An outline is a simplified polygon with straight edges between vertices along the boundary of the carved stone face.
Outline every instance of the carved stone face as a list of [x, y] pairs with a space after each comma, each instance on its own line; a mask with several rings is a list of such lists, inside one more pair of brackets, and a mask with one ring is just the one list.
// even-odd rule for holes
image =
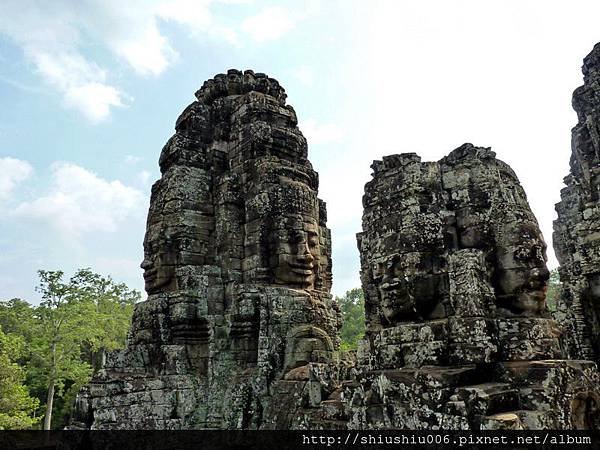
[[148, 294], [153, 294], [159, 292], [169, 292], [175, 290], [175, 271], [177, 260], [177, 249], [173, 248], [172, 243], [164, 239], [153, 238], [148, 231], [144, 243], [144, 259], [140, 266], [144, 271], [143, 275], [145, 284], [145, 289]]
[[294, 217], [286, 217], [274, 233], [273, 240], [273, 253], [271, 257], [271, 263], [276, 283], [306, 289], [313, 289], [320, 253], [318, 226], [316, 222], [308, 221], [303, 222]]
[[374, 277], [381, 280], [378, 284], [381, 311], [386, 321], [390, 324], [427, 317], [435, 307], [440, 298], [440, 277], [432, 273], [430, 255], [415, 252], [410, 254], [400, 255], [392, 255], [377, 264], [373, 272]]
[[374, 270], [374, 276], [382, 280], [378, 285], [381, 303], [380, 304], [382, 313], [388, 323], [393, 323], [402, 317], [413, 317], [415, 314], [415, 305], [414, 300], [409, 293], [407, 283], [402, 265], [398, 256], [395, 255], [377, 264]]
[[501, 304], [516, 313], [539, 313], [545, 310], [545, 301], [549, 272], [546, 266], [546, 245], [537, 224], [528, 221], [517, 224], [507, 224], [503, 229], [497, 249], [497, 267], [495, 276], [497, 296]]

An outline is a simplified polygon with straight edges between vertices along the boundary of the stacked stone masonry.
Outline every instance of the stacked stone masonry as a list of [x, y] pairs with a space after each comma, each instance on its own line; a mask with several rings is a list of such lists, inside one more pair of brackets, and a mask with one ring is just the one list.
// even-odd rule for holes
[[567, 327], [563, 344], [568, 355], [572, 358], [584, 358], [600, 361], [600, 188], [600, 44], [596, 44], [592, 52], [583, 60], [584, 85], [574, 90], [572, 103], [578, 117], [578, 123], [572, 130], [572, 151], [570, 161], [571, 172], [564, 180], [566, 187], [561, 190], [561, 202], [556, 205], [558, 217], [554, 224], [554, 246], [560, 265], [560, 278], [563, 287], [558, 308], [558, 317]]
[[573, 96], [580, 123], [573, 129], [573, 155], [555, 226], [555, 244], [564, 288], [555, 317], [550, 314], [545, 300], [549, 274], [546, 264], [546, 245], [516, 174], [489, 149], [465, 144], [437, 162], [424, 162], [414, 153], [387, 156], [373, 163], [373, 179], [365, 185], [363, 231], [357, 235], [365, 300], [366, 332], [357, 352], [339, 353], [340, 310], [331, 296], [331, 241], [324, 202], [318, 198], [318, 177], [307, 158], [307, 143], [297, 126], [297, 118], [279, 82], [263, 74], [231, 70], [206, 82], [176, 122], [176, 132], [164, 147], [159, 162], [162, 175], [152, 189], [142, 265], [148, 299], [136, 306], [126, 349], [109, 354], [103, 367], [80, 393], [71, 428], [122, 429], [599, 429], [600, 379], [596, 364], [600, 359], [600, 280], [600, 256], [595, 255], [596, 212], [600, 210], [596, 176], [600, 172], [599, 113], [600, 45], [584, 62], [585, 83]]
[[549, 274], [546, 264], [546, 245], [519, 181], [509, 166], [497, 159], [491, 149], [465, 144], [437, 162], [422, 162], [416, 154], [391, 155], [373, 163], [373, 180], [366, 184], [363, 200], [363, 232], [357, 235], [361, 257], [361, 279], [365, 294], [366, 334], [359, 356], [359, 387], [346, 393], [353, 407], [348, 410], [349, 426], [354, 428], [467, 429], [566, 429], [595, 426], [598, 373], [592, 361], [563, 360], [560, 344], [561, 327], [551, 316], [544, 300]]
[[273, 385], [288, 371], [310, 363], [332, 363], [338, 355], [340, 318], [339, 308], [331, 296], [331, 240], [326, 224], [326, 205], [317, 197], [318, 177], [307, 158], [307, 143], [297, 126], [295, 110], [285, 103], [286, 94], [277, 81], [262, 74], [232, 70], [206, 82], [196, 94], [197, 100], [185, 109], [176, 122], [176, 132], [164, 147], [159, 160], [162, 177], [152, 187], [142, 265], [148, 299], [136, 306], [126, 349], [109, 354], [105, 365], [79, 397], [74, 427], [113, 429], [260, 428], [270, 423], [266, 413], [273, 397]]

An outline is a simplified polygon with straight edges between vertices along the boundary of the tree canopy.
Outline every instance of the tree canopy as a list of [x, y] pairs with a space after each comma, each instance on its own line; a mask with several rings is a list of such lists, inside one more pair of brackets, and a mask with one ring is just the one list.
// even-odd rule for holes
[[[39, 416], [44, 415], [43, 429], [61, 427], [69, 417], [75, 395], [81, 386], [89, 382], [94, 369], [99, 368], [102, 353], [123, 347], [130, 324], [134, 304], [142, 298], [140, 293], [86, 268], [79, 270], [68, 280], [62, 271], [39, 271], [39, 284], [36, 289], [43, 299], [37, 307], [18, 298], [0, 302], [0, 328], [2, 332], [0, 343], [0, 379], [12, 379], [11, 396], [0, 391], [0, 399], [19, 398], [21, 403], [11, 399], [11, 404], [18, 405], [18, 410], [6, 410], [4, 403], [0, 403], [0, 427], [11, 428], [31, 428], [39, 422]], [[26, 394], [31, 394], [31, 401], [27, 401]], [[2, 423], [3, 413], [8, 417]]]
[[37, 398], [32, 397], [24, 384], [25, 380], [25, 371], [16, 361], [24, 354], [25, 340], [17, 335], [6, 335], [0, 326], [0, 381], [0, 426], [0, 430], [15, 429], [30, 429], [40, 421], [35, 415], [40, 402]]
[[357, 348], [358, 341], [364, 336], [365, 326], [364, 301], [363, 289], [355, 288], [348, 291], [341, 297], [336, 298], [341, 310], [342, 316], [342, 327], [340, 331], [341, 345], [341, 350], [353, 350]]
[[547, 292], [546, 293], [546, 300], [549, 310], [553, 312], [556, 311], [557, 305], [557, 301], [560, 294], [561, 284], [558, 269], [554, 269], [550, 271], [550, 275]]

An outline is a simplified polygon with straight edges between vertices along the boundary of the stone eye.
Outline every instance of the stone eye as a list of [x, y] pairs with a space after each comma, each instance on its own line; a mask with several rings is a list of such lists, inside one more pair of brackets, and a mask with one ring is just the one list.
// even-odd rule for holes
[[385, 273], [385, 265], [382, 263], [375, 263], [373, 266], [373, 275], [375, 278], [379, 278], [383, 276]]
[[402, 268], [399, 260], [395, 258], [387, 262], [387, 268], [386, 266], [388, 276], [395, 277], [402, 273]]
[[300, 244], [304, 239], [304, 238], [301, 232], [295, 231], [290, 233], [290, 243], [293, 244]]

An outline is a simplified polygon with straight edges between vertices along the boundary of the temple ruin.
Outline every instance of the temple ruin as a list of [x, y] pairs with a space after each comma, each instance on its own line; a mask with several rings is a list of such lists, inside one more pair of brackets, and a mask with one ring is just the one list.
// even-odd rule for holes
[[554, 246], [560, 266], [559, 271], [563, 289], [559, 298], [558, 313], [559, 318], [565, 325], [564, 346], [567, 353], [571, 358], [585, 358], [600, 362], [600, 199], [600, 95], [600, 44], [596, 44], [592, 52], [583, 60], [584, 85], [574, 90], [572, 103], [578, 117], [578, 123], [572, 130], [572, 151], [570, 161], [571, 172], [564, 180], [566, 187], [561, 190], [561, 202], [555, 206], [559, 217], [554, 224]]
[[544, 298], [549, 274], [546, 264], [546, 245], [519, 181], [510, 167], [496, 158], [491, 149], [465, 144], [437, 162], [422, 162], [416, 154], [391, 155], [373, 163], [373, 180], [365, 186], [363, 230], [357, 237], [361, 254], [361, 278], [366, 301], [366, 335], [359, 362], [362, 367], [361, 391], [353, 393], [360, 406], [353, 409], [350, 424], [358, 428], [462, 429], [572, 429], [582, 421], [590, 428], [590, 410], [581, 414], [579, 397], [597, 399], [599, 377], [593, 362], [565, 360], [559, 344], [560, 326], [550, 315]]
[[550, 312], [545, 301], [547, 284], [546, 245], [516, 174], [489, 149], [465, 143], [437, 162], [423, 162], [414, 152], [387, 156], [372, 164], [372, 179], [365, 187], [362, 230], [357, 236], [365, 301], [366, 333], [356, 354], [339, 351], [340, 310], [331, 294], [331, 239], [324, 202], [318, 198], [318, 177], [307, 157], [307, 143], [297, 126], [297, 118], [279, 82], [260, 73], [232, 70], [206, 81], [176, 122], [176, 132], [164, 147], [159, 162], [162, 175], [152, 188], [142, 265], [148, 299], [136, 306], [126, 349], [109, 354], [103, 367], [80, 393], [71, 428], [116, 429], [600, 429], [600, 308], [599, 229], [600, 119], [600, 48], [598, 44], [584, 62], [585, 85], [574, 92], [573, 104], [580, 121], [573, 131], [571, 170], [560, 198], [554, 238], [563, 286], [556, 314]]
[[307, 158], [307, 142], [298, 129], [294, 109], [285, 103], [286, 94], [276, 81], [263, 74], [232, 70], [206, 82], [196, 94], [197, 100], [185, 109], [176, 122], [176, 132], [164, 147], [159, 160], [162, 176], [152, 188], [142, 264], [148, 300], [137, 305], [126, 349], [109, 354], [105, 365], [79, 397], [74, 426], [110, 429], [258, 428], [265, 425], [274, 383], [291, 370], [312, 362], [330, 363], [337, 357], [340, 311], [329, 293], [331, 284], [331, 245], [324, 203], [317, 197], [318, 177]]

